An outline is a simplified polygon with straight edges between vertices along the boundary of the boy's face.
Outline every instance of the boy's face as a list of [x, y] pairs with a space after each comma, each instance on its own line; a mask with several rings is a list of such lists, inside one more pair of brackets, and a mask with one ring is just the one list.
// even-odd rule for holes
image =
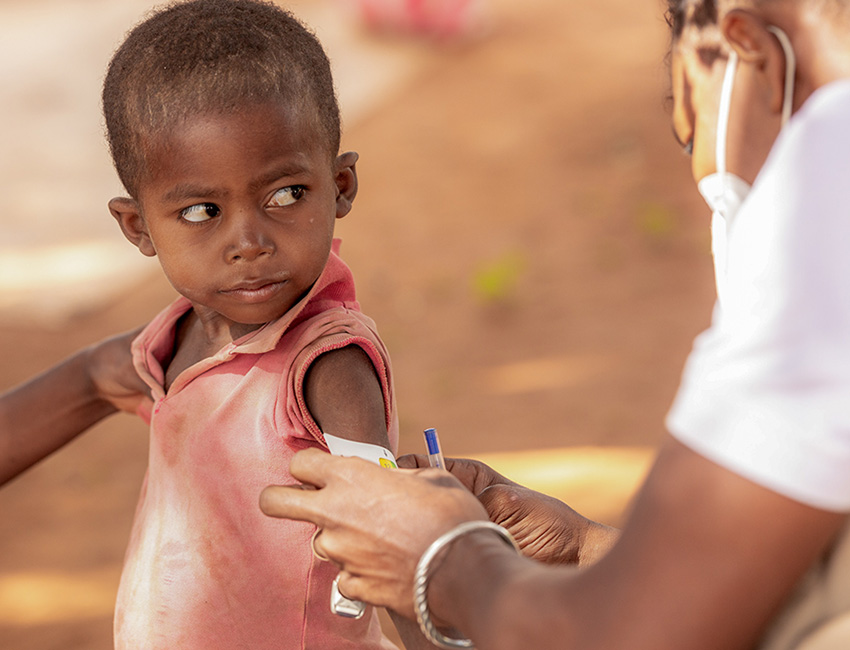
[[[354, 169], [356, 154], [344, 154], [333, 161], [318, 128], [299, 110], [273, 103], [248, 106], [228, 115], [213, 114], [191, 116], [178, 129], [149, 143], [146, 149], [147, 173], [140, 183], [138, 200], [116, 199], [109, 205], [129, 239], [146, 255], [156, 255], [174, 288], [191, 301], [200, 319], [224, 319], [225, 323], [260, 325], [280, 317], [308, 291], [323, 270], [330, 252], [335, 220], [348, 213], [357, 187]], [[137, 215], [125, 207], [137, 204]]]

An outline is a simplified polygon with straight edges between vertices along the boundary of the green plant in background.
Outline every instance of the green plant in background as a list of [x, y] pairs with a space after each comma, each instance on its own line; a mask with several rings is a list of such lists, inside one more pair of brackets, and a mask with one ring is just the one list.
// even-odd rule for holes
[[637, 206], [637, 219], [640, 232], [646, 236], [652, 243], [666, 243], [674, 235], [676, 228], [676, 219], [674, 213], [666, 206], [656, 201], [646, 201]]
[[472, 289], [475, 297], [486, 303], [503, 303], [508, 301], [515, 293], [520, 279], [526, 265], [526, 257], [524, 253], [516, 251], [511, 251], [489, 261], [481, 262], [473, 272], [472, 279]]

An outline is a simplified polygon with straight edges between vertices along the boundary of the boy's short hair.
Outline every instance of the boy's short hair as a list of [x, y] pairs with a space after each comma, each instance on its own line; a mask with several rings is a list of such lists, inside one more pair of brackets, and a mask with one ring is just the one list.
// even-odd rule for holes
[[278, 101], [299, 107], [314, 115], [317, 129], [324, 137], [331, 156], [338, 154], [340, 138], [340, 116], [328, 58], [315, 35], [290, 13], [271, 3], [259, 0], [190, 0], [173, 3], [155, 12], [131, 31], [110, 62], [104, 83], [102, 96], [107, 139], [118, 176], [131, 196], [138, 197], [139, 182], [146, 170], [145, 147], [152, 138], [173, 128], [190, 115], [236, 112], [244, 104]]

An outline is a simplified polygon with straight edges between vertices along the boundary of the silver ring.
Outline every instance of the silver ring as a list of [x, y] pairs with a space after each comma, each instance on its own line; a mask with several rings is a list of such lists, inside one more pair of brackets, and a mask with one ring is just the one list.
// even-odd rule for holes
[[330, 561], [330, 558], [318, 552], [315, 544], [317, 536], [322, 532], [322, 529], [317, 527], [311, 538], [311, 546], [312, 552], [315, 557], [321, 561], [328, 562]]

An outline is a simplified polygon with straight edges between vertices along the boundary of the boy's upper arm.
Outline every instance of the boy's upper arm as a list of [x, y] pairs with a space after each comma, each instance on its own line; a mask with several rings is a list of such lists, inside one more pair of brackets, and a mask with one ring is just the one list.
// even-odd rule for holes
[[311, 415], [323, 432], [352, 440], [380, 445], [390, 449], [383, 389], [372, 362], [366, 352], [358, 345], [352, 344], [323, 353], [311, 363], [304, 380], [304, 398]]

